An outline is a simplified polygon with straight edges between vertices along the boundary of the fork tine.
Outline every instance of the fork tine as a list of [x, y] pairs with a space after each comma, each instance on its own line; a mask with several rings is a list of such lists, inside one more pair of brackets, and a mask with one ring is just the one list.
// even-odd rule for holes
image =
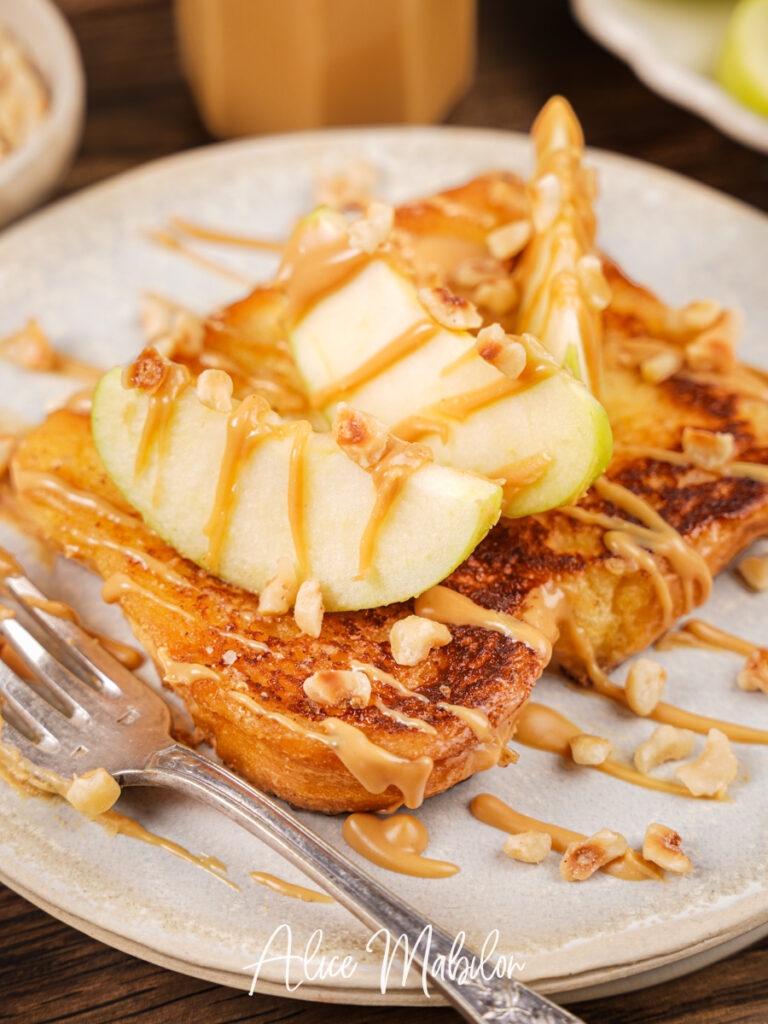
[[83, 725], [92, 717], [96, 717], [104, 708], [104, 697], [58, 662], [36, 637], [16, 619], [0, 620], [0, 631], [8, 641], [13, 649], [32, 672], [59, 701], [66, 710], [73, 724]]
[[51, 753], [59, 750], [60, 744], [57, 734], [59, 723], [66, 723], [67, 719], [54, 708], [35, 693], [31, 686], [19, 679], [4, 663], [0, 661], [0, 692], [3, 698], [3, 706], [7, 703], [19, 720], [26, 726], [32, 734], [37, 734], [40, 738], [38, 742], [33, 744], [35, 752], [40, 751]]
[[0, 731], [0, 739], [4, 745], [17, 749], [23, 758], [33, 766], [32, 771], [35, 766], [56, 773], [60, 771], [61, 763], [59, 754], [51, 754], [40, 745], [29, 739], [6, 719], [2, 719]]

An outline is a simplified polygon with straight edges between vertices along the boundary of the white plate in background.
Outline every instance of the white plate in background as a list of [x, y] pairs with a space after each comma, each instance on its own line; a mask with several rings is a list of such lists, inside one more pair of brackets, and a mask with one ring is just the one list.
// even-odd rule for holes
[[[496, 926], [502, 937], [499, 951], [526, 962], [521, 978], [561, 999], [601, 995], [657, 982], [703, 965], [760, 936], [768, 923], [768, 748], [737, 746], [742, 778], [733, 787], [733, 803], [687, 801], [624, 784], [603, 774], [566, 765], [552, 755], [522, 748], [519, 765], [483, 773], [428, 801], [417, 813], [431, 833], [428, 855], [457, 863], [462, 871], [452, 878], [431, 881], [392, 874], [364, 862], [365, 868], [451, 931], [465, 929], [475, 946]], [[34, 314], [58, 346], [104, 367], [127, 360], [142, 344], [137, 313], [142, 290], [156, 290], [201, 311], [238, 297], [243, 289], [148, 241], [146, 233], [174, 214], [238, 232], [281, 239], [311, 204], [313, 178], [320, 168], [360, 156], [381, 169], [381, 192], [394, 201], [419, 196], [493, 168], [528, 171], [529, 140], [517, 134], [456, 127], [335, 131], [226, 143], [158, 161], [59, 203], [0, 236], [0, 337]], [[257, 869], [300, 882], [302, 875], [228, 820], [188, 800], [153, 791], [129, 790], [118, 805], [151, 830], [224, 861], [243, 891], [236, 893], [197, 868], [123, 836], [111, 839], [64, 804], [22, 799], [0, 784], [0, 879], [56, 916], [125, 951], [189, 974], [247, 988], [244, 966], [254, 961], [277, 926], [290, 920], [299, 950], [316, 927], [324, 929], [323, 952], [353, 954], [362, 964], [351, 983], [302, 986], [296, 997], [368, 1003], [424, 1002], [418, 987], [379, 993], [379, 957], [365, 952], [366, 930], [337, 905], [298, 903], [251, 883], [247, 872]], [[591, 153], [600, 178], [599, 243], [632, 274], [676, 304], [704, 296], [743, 308], [747, 319], [743, 353], [752, 362], [766, 366], [768, 218], [735, 201], [666, 171], [611, 154]], [[638, 845], [649, 822], [659, 820], [680, 830], [696, 870], [662, 885], [625, 883], [602, 874], [579, 886], [562, 882], [554, 855], [539, 867], [511, 863], [500, 851], [504, 835], [472, 819], [467, 804], [480, 792], [492, 792], [523, 812], [588, 833], [612, 826]], [[655, 654], [668, 668], [667, 700], [704, 713], [768, 728], [768, 697], [737, 690], [737, 657], [686, 649]], [[120, 612], [100, 600], [100, 581], [73, 564], [40, 562], [34, 545], [0, 526], [0, 541], [14, 550], [46, 593], [74, 604], [94, 626], [130, 640]], [[536, 698], [564, 712], [588, 732], [610, 736], [624, 758], [651, 732], [651, 725], [548, 674], [538, 685]], [[728, 571], [719, 578], [702, 617], [757, 641], [765, 640], [768, 595], [749, 595]], [[4, 365], [0, 369], [0, 406], [34, 421], [74, 386], [60, 377], [26, 374]], [[264, 278], [274, 270], [274, 256], [214, 249], [218, 257]], [[341, 818], [300, 812], [331, 843], [341, 844]], [[264, 974], [257, 989], [285, 995], [279, 966]]]
[[768, 119], [740, 103], [715, 80], [714, 72], [727, 21], [735, 0], [570, 0], [574, 15], [585, 30], [603, 45], [630, 65], [639, 78], [652, 89], [671, 101], [690, 110], [709, 121], [724, 133], [753, 148], [768, 152]]

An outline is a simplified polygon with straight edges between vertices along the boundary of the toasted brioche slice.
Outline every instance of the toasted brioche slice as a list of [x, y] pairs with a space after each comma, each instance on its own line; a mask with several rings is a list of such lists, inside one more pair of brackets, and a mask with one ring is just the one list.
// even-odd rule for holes
[[[499, 760], [518, 714], [547, 658], [502, 633], [475, 627], [451, 626], [452, 640], [415, 667], [400, 667], [392, 658], [388, 635], [393, 623], [414, 611], [411, 604], [325, 616], [319, 640], [301, 634], [290, 616], [259, 617], [257, 597], [222, 582], [183, 559], [143, 525], [110, 482], [95, 452], [88, 417], [61, 409], [25, 437], [16, 453], [12, 469], [20, 513], [58, 550], [96, 569], [105, 579], [105, 598], [118, 601], [137, 637], [155, 661], [166, 683], [185, 701], [197, 725], [225, 762], [261, 787], [301, 807], [330, 812], [386, 808], [404, 800], [410, 807]], [[367, 706], [326, 706], [307, 697], [302, 684], [314, 673], [329, 670], [349, 671], [362, 663], [373, 693]], [[503, 577], [505, 565], [500, 561], [496, 571]]]

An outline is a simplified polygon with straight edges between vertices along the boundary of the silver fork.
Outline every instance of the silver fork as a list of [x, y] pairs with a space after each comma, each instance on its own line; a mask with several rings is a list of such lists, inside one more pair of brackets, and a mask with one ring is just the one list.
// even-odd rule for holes
[[2, 742], [17, 749], [30, 762], [67, 779], [101, 767], [113, 775], [121, 787], [138, 785], [164, 787], [194, 797], [222, 812], [272, 847], [374, 931], [385, 929], [396, 943], [401, 938], [424, 974], [466, 1020], [488, 1024], [583, 1024], [578, 1018], [513, 979], [491, 977], [457, 978], [443, 966], [463, 956], [481, 963], [477, 954], [395, 895], [308, 828], [281, 805], [207, 757], [174, 742], [170, 735], [170, 711], [164, 700], [117, 661], [79, 626], [34, 605], [46, 599], [24, 574], [12, 573], [0, 581], [0, 592], [13, 606], [14, 616], [0, 620], [0, 632], [36, 678], [35, 686], [17, 676], [0, 660], [0, 691], [3, 717]]

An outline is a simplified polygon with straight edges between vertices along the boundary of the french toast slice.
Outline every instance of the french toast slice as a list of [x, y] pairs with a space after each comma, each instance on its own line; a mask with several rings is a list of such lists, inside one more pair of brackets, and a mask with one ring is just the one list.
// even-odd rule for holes
[[[415, 667], [398, 666], [392, 658], [388, 634], [394, 622], [412, 612], [412, 602], [358, 612], [326, 614], [320, 640], [301, 634], [290, 616], [260, 617], [257, 596], [226, 584], [183, 559], [144, 525], [108, 478], [94, 448], [88, 416], [60, 409], [26, 436], [15, 453], [12, 469], [18, 511], [38, 534], [63, 554], [89, 565], [105, 578], [105, 599], [118, 601], [136, 636], [154, 660], [163, 679], [184, 700], [197, 726], [226, 763], [261, 787], [300, 807], [327, 812], [382, 809], [404, 802], [410, 807], [502, 759], [518, 713], [546, 663], [546, 656], [500, 632], [472, 626], [452, 626], [452, 642]], [[360, 666], [370, 681], [373, 697], [366, 707], [325, 707], [306, 696], [302, 685], [311, 674], [328, 670], [348, 671]]]

